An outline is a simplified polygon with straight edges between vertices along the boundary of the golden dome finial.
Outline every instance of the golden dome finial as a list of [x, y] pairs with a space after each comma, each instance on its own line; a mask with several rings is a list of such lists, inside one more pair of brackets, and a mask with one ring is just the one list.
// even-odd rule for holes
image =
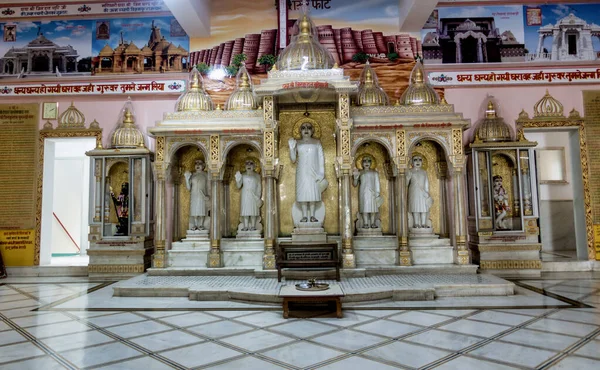
[[564, 117], [564, 108], [562, 104], [549, 93], [548, 89], [546, 89], [546, 93], [534, 106], [534, 117]]
[[299, 26], [300, 34], [303, 35], [310, 35], [312, 32], [310, 20], [306, 14], [304, 14], [301, 21], [300, 20]]
[[497, 116], [494, 104], [493, 104], [492, 100], [489, 100], [487, 105], [486, 116], [488, 118], [496, 118]]
[[250, 85], [248, 76], [246, 73], [242, 73], [241, 77], [240, 88], [250, 88]]
[[415, 71], [413, 82], [416, 83], [422, 83], [424, 82], [423, 73], [421, 69], [420, 68]]
[[134, 121], [133, 122], [133, 117], [131, 111], [127, 108], [126, 108], [124, 116], [123, 124], [126, 125], [133, 125]]
[[[199, 71], [196, 70], [195, 67], [191, 74], [190, 85], [190, 90], [193, 89], [199, 89], [200, 87]], [[196, 71], [196, 73], [193, 72]]]
[[373, 78], [372, 73], [370, 69], [367, 69], [365, 75], [365, 84], [373, 84]]

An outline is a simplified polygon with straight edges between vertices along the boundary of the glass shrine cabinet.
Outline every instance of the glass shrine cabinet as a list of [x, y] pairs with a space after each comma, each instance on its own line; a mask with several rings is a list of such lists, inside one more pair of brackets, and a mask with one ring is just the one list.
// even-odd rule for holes
[[99, 276], [107, 274], [127, 276], [143, 273], [150, 264], [153, 240], [153, 182], [151, 164], [153, 153], [146, 147], [143, 135], [135, 125], [135, 118], [131, 101], [127, 101], [121, 112], [117, 127], [112, 133], [110, 149], [98, 148], [86, 153], [91, 159], [90, 206], [90, 254], [89, 272], [90, 276]]
[[469, 244], [473, 254], [473, 261], [480, 264], [480, 269], [500, 275], [511, 275], [519, 269], [527, 269], [517, 274], [537, 275], [541, 269], [538, 218], [538, 201], [534, 149], [537, 143], [526, 140], [521, 129], [517, 130], [517, 138], [513, 140], [510, 128], [499, 115], [493, 100], [489, 100], [485, 112], [485, 116], [476, 126], [473, 141], [466, 150], [467, 156], [469, 215]]

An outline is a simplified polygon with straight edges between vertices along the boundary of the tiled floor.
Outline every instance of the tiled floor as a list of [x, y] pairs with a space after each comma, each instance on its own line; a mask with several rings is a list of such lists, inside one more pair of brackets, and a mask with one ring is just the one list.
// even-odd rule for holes
[[84, 279], [52, 278], [0, 279], [0, 369], [172, 369], [200, 368], [217, 369], [392, 369], [396, 368], [449, 369], [600, 369], [600, 307], [600, 280], [563, 275], [559, 278], [519, 281], [518, 295], [514, 297], [443, 298], [432, 302], [380, 302], [376, 304], [345, 305], [344, 318], [338, 319], [325, 312], [296, 312], [296, 318], [284, 319], [279, 306], [246, 304], [241, 302], [192, 302], [178, 298], [112, 298], [110, 283], [96, 283]]

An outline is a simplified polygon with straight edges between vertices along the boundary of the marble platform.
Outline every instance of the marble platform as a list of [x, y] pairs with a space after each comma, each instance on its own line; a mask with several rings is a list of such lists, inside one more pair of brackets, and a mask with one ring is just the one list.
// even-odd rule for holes
[[[491, 275], [477, 274], [409, 274], [407, 275], [382, 275], [359, 278], [343, 278], [341, 282], [330, 280], [322, 281], [332, 284], [339, 284], [345, 294], [342, 302], [368, 302], [381, 300], [404, 301], [429, 301], [441, 297], [504, 296], [514, 295], [515, 285], [508, 281]], [[190, 300], [211, 301], [225, 301], [232, 300], [258, 302], [278, 303], [283, 300], [277, 295], [282, 286], [296, 284], [305, 280], [285, 280], [279, 283], [276, 278], [260, 279], [250, 276], [152, 276], [146, 274], [118, 283], [114, 286], [114, 296], [123, 297], [186, 297]]]

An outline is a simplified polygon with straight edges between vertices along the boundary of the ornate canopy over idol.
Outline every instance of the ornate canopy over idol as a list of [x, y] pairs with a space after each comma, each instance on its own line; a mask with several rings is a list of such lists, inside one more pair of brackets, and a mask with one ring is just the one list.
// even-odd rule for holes
[[564, 109], [562, 104], [556, 99], [549, 94], [548, 90], [546, 90], [546, 94], [534, 105], [534, 117], [564, 117]]
[[327, 49], [321, 45], [314, 35], [317, 35], [316, 28], [305, 10], [302, 15], [295, 24], [292, 38], [290, 43], [280, 54], [276, 66], [277, 69], [282, 71], [289, 70], [331, 69], [334, 65], [334, 61], [333, 57]]
[[411, 73], [410, 82], [409, 86], [400, 99], [400, 104], [405, 105], [435, 105], [440, 104], [440, 99], [438, 94], [435, 90], [429, 83], [424, 70], [423, 64], [419, 61], [417, 61]]
[[257, 109], [258, 103], [253, 90], [252, 81], [246, 68], [243, 64], [236, 75], [236, 89], [229, 97], [225, 106], [227, 110], [252, 110]]
[[210, 96], [204, 89], [202, 78], [199, 72], [196, 68], [193, 68], [189, 75], [187, 91], [180, 96], [176, 103], [176, 112], [197, 111], [208, 111], [214, 109], [214, 105]]
[[133, 106], [129, 98], [121, 111], [120, 118], [119, 117], [120, 124], [113, 133], [111, 139], [111, 147], [119, 149], [128, 149], [145, 148], [144, 138], [142, 133], [135, 125], [135, 121], [133, 111]]
[[358, 94], [356, 101], [357, 101], [357, 105], [368, 106], [374, 106], [389, 105], [389, 99], [386, 93], [379, 85], [376, 73], [375, 72], [368, 62], [367, 63], [362, 71]]
[[496, 106], [491, 98], [490, 100], [489, 98], [485, 112], [485, 117], [481, 120], [477, 126], [475, 140], [485, 142], [496, 142], [511, 141], [511, 131], [509, 126], [504, 121], [502, 117], [498, 116]]

